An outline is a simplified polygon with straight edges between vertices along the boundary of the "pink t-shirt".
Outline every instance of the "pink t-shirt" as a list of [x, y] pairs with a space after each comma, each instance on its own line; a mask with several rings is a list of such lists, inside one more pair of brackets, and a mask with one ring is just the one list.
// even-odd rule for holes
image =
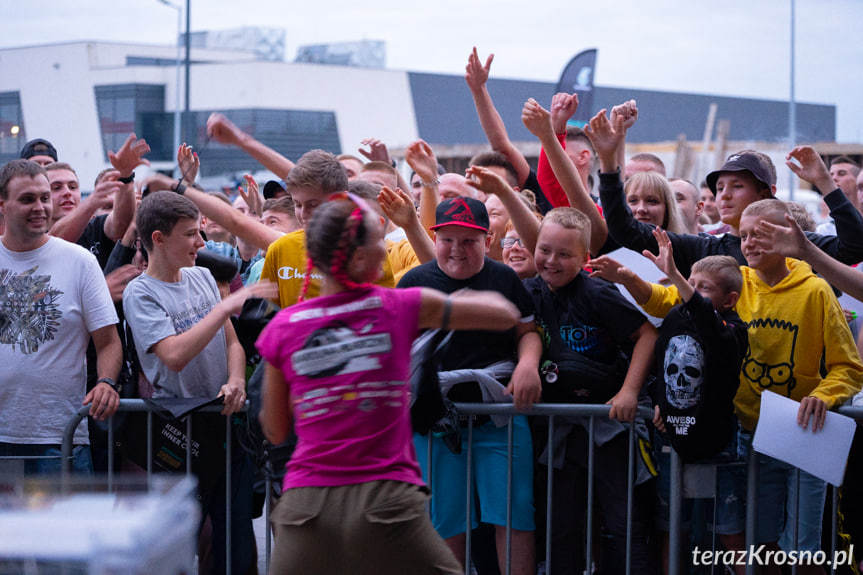
[[409, 409], [409, 390], [410, 348], [417, 331], [421, 292], [418, 288], [397, 290], [374, 286], [312, 299], [285, 309], [277, 314], [258, 339], [257, 346], [263, 358], [284, 373], [294, 405], [294, 422], [298, 444], [288, 465], [283, 487], [334, 486], [355, 484], [376, 480], [394, 480], [423, 485], [413, 443]]

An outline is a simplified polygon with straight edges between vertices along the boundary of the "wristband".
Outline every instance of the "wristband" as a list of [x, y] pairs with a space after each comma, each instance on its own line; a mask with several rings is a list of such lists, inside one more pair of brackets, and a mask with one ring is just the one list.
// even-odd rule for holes
[[429, 188], [436, 187], [440, 184], [440, 180], [439, 178], [430, 182], [420, 181], [420, 185], [423, 187], [427, 187]]
[[124, 184], [129, 184], [133, 182], [135, 178], [135, 173], [134, 171], [127, 177], [120, 177], [119, 176], [118, 181]]
[[445, 299], [441, 325], [441, 330], [446, 331], [448, 330], [452, 307], [452, 301], [450, 296], [447, 296]]
[[97, 385], [100, 383], [105, 383], [111, 387], [115, 392], [119, 392], [119, 387], [115, 380], [111, 378], [107, 377], [99, 379], [96, 383]]
[[181, 179], [178, 179], [174, 187], [171, 188], [174, 192], [180, 195], [183, 195], [186, 190], [187, 186], [183, 184]]

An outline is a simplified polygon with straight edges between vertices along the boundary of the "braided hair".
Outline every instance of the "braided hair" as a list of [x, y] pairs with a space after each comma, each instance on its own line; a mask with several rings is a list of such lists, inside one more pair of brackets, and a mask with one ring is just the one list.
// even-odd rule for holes
[[346, 270], [351, 258], [356, 249], [364, 244], [368, 233], [364, 219], [364, 208], [353, 201], [346, 199], [326, 202], [316, 209], [306, 231], [306, 248], [308, 256], [306, 274], [299, 301], [303, 301], [308, 291], [312, 274], [312, 269], [316, 267], [330, 276], [346, 288], [351, 289], [366, 287], [367, 283], [357, 283], [350, 278]]

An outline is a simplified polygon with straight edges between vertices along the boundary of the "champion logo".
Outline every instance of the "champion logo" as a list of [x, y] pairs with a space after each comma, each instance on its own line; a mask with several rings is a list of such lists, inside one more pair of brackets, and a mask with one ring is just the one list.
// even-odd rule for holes
[[459, 221], [473, 225], [477, 225], [473, 214], [468, 204], [461, 198], [454, 198], [452, 201], [452, 206], [444, 214], [454, 220]]

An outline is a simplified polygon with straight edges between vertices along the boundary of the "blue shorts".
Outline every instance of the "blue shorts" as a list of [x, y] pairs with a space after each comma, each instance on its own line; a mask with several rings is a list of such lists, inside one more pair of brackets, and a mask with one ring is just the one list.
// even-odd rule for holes
[[[706, 516], [708, 521], [713, 520], [708, 528], [712, 527], [715, 534], [728, 535], [743, 533], [745, 529], [745, 502], [746, 498], [745, 477], [746, 473], [745, 466], [735, 465], [722, 465], [737, 461], [736, 438], [732, 438], [725, 450], [716, 456], [697, 463], [716, 465], [716, 499], [682, 499], [681, 528], [685, 531], [690, 531], [693, 503], [706, 506]], [[662, 531], [669, 531], [670, 501], [670, 446], [658, 432], [655, 436], [656, 455], [660, 472], [656, 484], [657, 500], [656, 517], [656, 527]]]
[[[757, 496], [757, 543], [778, 542], [781, 549], [787, 552], [792, 550], [809, 551], [815, 552], [821, 550], [822, 521], [826, 497], [826, 483], [808, 473], [790, 465], [763, 454], [759, 454], [760, 459]], [[741, 429], [738, 435], [738, 447], [741, 458], [747, 459], [751, 443], [752, 434]], [[800, 483], [799, 508], [795, 508], [795, 502], [798, 498], [795, 482], [795, 474], [798, 470], [800, 475]], [[793, 527], [795, 520], [798, 525], [798, 540], [796, 545], [793, 540]]]
[[[430, 482], [427, 469], [429, 437], [414, 434], [414, 442], [424, 478], [434, 492], [430, 502], [430, 514], [434, 526], [443, 539], [466, 533], [466, 504], [468, 436], [467, 429], [462, 429], [462, 453], [456, 456], [446, 447], [441, 439], [432, 438], [432, 477]], [[505, 527], [507, 514], [507, 426], [498, 428], [490, 421], [473, 429], [473, 443], [471, 468], [472, 486], [472, 529], [479, 525], [479, 521]], [[533, 497], [533, 455], [531, 435], [526, 416], [521, 415], [513, 417], [513, 434], [512, 529], [531, 532], [535, 529]]]

